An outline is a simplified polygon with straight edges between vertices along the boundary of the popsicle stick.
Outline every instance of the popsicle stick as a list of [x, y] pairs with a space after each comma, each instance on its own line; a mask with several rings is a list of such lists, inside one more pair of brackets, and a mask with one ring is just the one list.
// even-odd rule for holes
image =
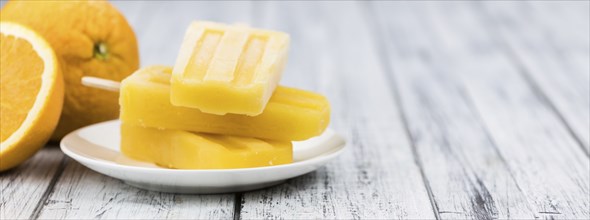
[[115, 81], [96, 77], [90, 77], [86, 76], [88, 77], [82, 77], [81, 83], [85, 86], [106, 90], [111, 91], [118, 92], [120, 88], [120, 82]]

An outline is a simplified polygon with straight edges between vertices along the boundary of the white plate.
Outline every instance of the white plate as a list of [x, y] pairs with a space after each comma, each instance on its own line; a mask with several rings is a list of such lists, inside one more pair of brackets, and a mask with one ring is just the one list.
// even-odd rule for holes
[[196, 170], [168, 169], [131, 159], [121, 154], [119, 150], [120, 132], [120, 122], [116, 120], [88, 126], [77, 130], [67, 135], [60, 143], [61, 149], [65, 154], [89, 168], [99, 173], [119, 179], [132, 186], [149, 190], [180, 193], [220, 193], [252, 190], [271, 186], [282, 182], [290, 178], [296, 177], [313, 171], [326, 164], [345, 150], [345, 140], [329, 128], [320, 136], [304, 141], [294, 142], [294, 162], [290, 164], [255, 168], [208, 170]]

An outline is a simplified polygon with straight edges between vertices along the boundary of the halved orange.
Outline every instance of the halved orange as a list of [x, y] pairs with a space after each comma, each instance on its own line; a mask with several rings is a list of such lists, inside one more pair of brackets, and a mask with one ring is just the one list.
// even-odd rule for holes
[[64, 91], [63, 78], [60, 71], [55, 53], [46, 41], [39, 35], [25, 26], [9, 22], [0, 22], [0, 83], [1, 87], [0, 100], [0, 138], [1, 142], [0, 149], [0, 171], [6, 170], [16, 166], [30, 157], [42, 147], [50, 137], [58, 122], [63, 103]]

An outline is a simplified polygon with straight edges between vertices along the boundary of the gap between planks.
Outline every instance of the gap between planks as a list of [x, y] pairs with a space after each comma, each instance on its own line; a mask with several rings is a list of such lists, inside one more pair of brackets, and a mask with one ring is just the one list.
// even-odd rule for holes
[[436, 219], [441, 219], [440, 212], [432, 191], [431, 185], [427, 177], [424, 172], [423, 164], [416, 149], [416, 144], [414, 139], [411, 134], [408, 123], [403, 104], [401, 100], [400, 92], [397, 88], [397, 81], [393, 73], [393, 70], [390, 65], [387, 65], [387, 58], [391, 57], [388, 51], [383, 46], [379, 46], [386, 42], [383, 38], [385, 35], [378, 26], [378, 18], [376, 18], [376, 13], [368, 2], [363, 2], [363, 14], [367, 20], [367, 24], [373, 33], [375, 39], [373, 41], [375, 47], [379, 54], [379, 64], [383, 69], [385, 73], [385, 77], [388, 81], [390, 90], [394, 98], [394, 102], [400, 110], [398, 112], [403, 128], [411, 146], [413, 159], [420, 172], [425, 189], [426, 188], [433, 213]]
[[61, 177], [66, 166], [69, 161], [68, 157], [62, 154], [62, 158], [55, 173], [46, 189], [41, 198], [37, 204], [30, 217], [30, 219], [38, 219], [41, 212], [43, 208], [50, 196], [53, 191], [56, 184]]
[[35, 217], [34, 213], [38, 211], [46, 199], [47, 195], [51, 192], [50, 188], [61, 169], [61, 165], [65, 157], [57, 147], [53, 146], [49, 146], [42, 149], [35, 155], [24, 163], [16, 167], [9, 171], [3, 172], [0, 176], [1, 193], [0, 204], [0, 219], [26, 219]]
[[531, 72], [533, 71], [529, 69], [523, 60], [523, 55], [517, 52], [517, 48], [512, 44], [509, 38], [499, 26], [501, 22], [499, 20], [498, 16], [493, 15], [489, 8], [485, 7], [483, 2], [478, 2], [473, 6], [481, 12], [481, 18], [489, 24], [485, 26], [486, 28], [495, 38], [500, 39], [501, 48], [510, 59], [509, 60], [517, 67], [519, 71], [517, 71], [525, 80], [539, 99], [545, 103], [554, 113], [567, 130], [568, 132], [577, 143], [583, 152], [588, 157], [590, 157], [590, 147], [582, 139], [565, 117], [564, 112], [560, 111], [556, 104], [549, 96], [547, 91], [542, 89], [541, 85]]
[[[482, 120], [481, 122], [481, 117], [482, 113], [479, 111], [482, 110], [477, 108], [473, 109], [473, 99], [471, 98], [465, 98], [465, 97], [461, 99], [464, 99], [466, 103], [467, 104], [471, 103], [472, 107], [471, 108], [473, 112], [479, 114], [479, 124], [485, 125], [484, 126], [489, 123], [489, 121], [483, 122]], [[558, 191], [553, 190], [552, 194], [548, 194], [549, 197], [549, 195], [559, 196], [556, 198], [563, 199], [565, 200], [561, 201], [562, 202], [569, 202], [569, 201], [566, 196], [566, 198], [559, 194], [555, 194]], [[474, 90], [478, 92], [478, 95], [485, 95], [485, 89], [485, 87], [482, 91], [483, 86], [482, 88], [476, 88], [476, 90]], [[525, 172], [526, 175], [524, 176], [519, 176], [520, 180], [523, 180], [526, 184], [527, 182], [527, 175], [531, 174], [529, 173], [531, 172]], [[532, 192], [529, 190], [533, 190], [533, 194], [536, 195], [541, 195], [544, 193], [538, 192], [534, 192], [535, 189], [528, 189], [527, 188], [528, 192]], [[492, 135], [487, 131], [484, 130], [483, 132], [486, 133], [486, 136], [491, 137], [497, 136], [497, 134]], [[553, 213], [555, 212], [544, 211], [540, 211], [539, 213], [544, 214], [548, 214]], [[566, 137], [558, 137], [560, 138], [564, 138], [565, 143], [562, 144], [568, 145], [567, 140], [568, 138], [566, 134]], [[477, 61], [481, 62], [483, 60], [479, 60], [475, 59], [471, 60], [467, 59], [465, 62], [475, 61], [476, 63]], [[507, 177], [505, 176], [502, 178], [508, 178], [505, 180], [509, 181], [510, 178], [512, 178], [514, 181], [514, 177], [512, 174], [508, 174], [512, 176], [513, 177]], [[501, 160], [502, 158], [502, 154], [498, 154], [498, 149], [494, 149], [496, 150], [496, 153]], [[481, 79], [472, 79], [476, 81], [472, 81], [475, 82], [481, 83], [482, 82]], [[498, 145], [493, 139], [489, 139], [493, 141], [492, 144], [492, 146], [494, 146]], [[402, 87], [402, 85], [398, 84], [394, 84], [391, 86]], [[518, 106], [511, 106], [511, 108], [515, 108], [517, 109], [521, 107], [521, 106], [516, 105]], [[583, 179], [588, 177], [583, 175], [577, 178]], [[568, 156], [568, 155], [564, 153], [565, 154], [559, 154], [555, 156]], [[443, 213], [441, 212], [447, 213], [456, 213], [454, 212], [449, 212], [445, 210], [440, 212]], [[426, 12], [422, 11], [422, 13], [418, 13], [415, 11], [412, 13], [419, 14], [423, 14]], [[495, 117], [489, 117], [492, 115], [486, 115], [486, 116], [488, 119], [493, 118]], [[519, 159], [519, 157], [518, 156], [514, 156], [511, 158], [515, 159]], [[452, 51], [443, 51], [447, 53], [447, 56], [449, 56], [449, 53]], [[421, 44], [415, 44], [417, 45], [412, 45], [415, 46], [425, 46]], [[494, 214], [492, 212], [489, 217], [493, 218]], [[466, 35], [470, 37], [474, 37], [478, 35]], [[533, 201], [536, 202], [540, 202], [542, 205], [544, 201]], [[495, 63], [499, 65], [504, 65], [504, 63]], [[521, 212], [522, 212], [521, 214], [525, 214], [527, 213], [522, 211], [524, 211], [524, 208]], [[502, 140], [505, 141], [501, 144], [507, 144], [506, 140]], [[413, 20], [406, 17], [404, 18], [407, 20]], [[491, 205], [493, 206], [494, 202], [495, 201], [491, 201]], [[480, 108], [482, 106], [481, 103], [478, 103]], [[507, 143], [510, 145], [514, 145], [514, 143]], [[511, 163], [514, 164], [516, 163], [517, 165], [520, 163], [516, 162]], [[519, 189], [522, 189], [517, 185], [515, 186]], [[416, 48], [409, 48], [413, 50], [418, 49]], [[497, 52], [495, 58], [497, 59], [498, 57]], [[395, 72], [390, 72], [390, 74], [395, 74]], [[510, 212], [507, 212], [508, 216], [510, 216]], [[404, 74], [409, 74], [411, 75], [413, 73], [406, 73]], [[530, 136], [532, 134], [525, 134], [523, 135], [528, 135]], [[504, 151], [506, 148], [504, 145], [503, 147]], [[483, 167], [484, 169], [486, 165], [484, 163]], [[543, 210], [543, 207], [538, 207], [542, 210]], [[388, 42], [381, 42], [385, 44]], [[550, 203], [551, 201], [551, 200], [548, 196]], [[489, 40], [484, 40], [484, 42], [488, 41]], [[533, 126], [532, 124], [530, 125], [526, 125], [529, 126]], [[433, 49], [431, 48], [427, 49], [429, 50]], [[526, 119], [525, 121], [522, 123], [526, 123]], [[486, 130], [489, 130], [489, 128], [486, 128]], [[463, 95], [465, 92], [466, 91], [463, 91]], [[565, 147], [570, 147], [568, 146], [562, 146]], [[487, 113], [489, 114], [490, 112], [488, 111]], [[505, 161], [506, 161], [506, 159], [502, 159]], [[436, 53], [439, 53], [438, 50]], [[551, 122], [551, 120], [547, 121], [550, 122]], [[575, 157], [573, 158], [578, 159], [580, 158], [575, 158]], [[424, 34], [426, 33], [422, 33], [420, 34]], [[485, 37], [482, 39], [486, 39]], [[458, 54], [456, 55], [460, 55], [462, 54]], [[448, 76], [452, 76], [454, 75], [450, 75]], [[403, 111], [404, 111], [403, 107], [402, 110]], [[507, 199], [509, 198], [505, 198], [503, 199]], [[571, 213], [569, 214], [573, 214], [575, 213]], [[578, 213], [578, 217], [580, 216]], [[486, 218], [488, 217], [484, 216], [482, 217], [486, 217]], [[447, 9], [444, 10], [448, 10], [448, 7]], [[459, 80], [461, 81], [465, 80], [463, 79], [464, 80]], [[453, 81], [451, 84], [451, 86], [453, 82], [454, 83]], [[454, 36], [457, 37], [457, 35]], [[478, 37], [482, 37], [480, 36], [478, 36]], [[453, 70], [453, 68], [450, 69]], [[398, 74], [400, 74], [399, 71]], [[472, 89], [474, 88], [472, 87], [471, 87]], [[408, 93], [407, 90], [406, 93]], [[510, 200], [511, 199], [507, 200], [510, 201]], [[440, 11], [440, 6], [439, 9]], [[415, 26], [414, 29], [416, 28]], [[406, 52], [408, 51], [403, 51]], [[495, 60], [490, 60], [493, 61]], [[480, 93], [483, 92], [484, 92], [484, 93]], [[498, 191], [501, 192], [503, 191]], [[575, 207], [578, 208], [580, 207]], [[473, 210], [476, 211], [478, 210]], [[583, 213], [582, 216], [584, 215]], [[398, 4], [397, 6], [399, 6]], [[428, 14], [427, 12], [426, 14]], [[431, 26], [430, 28], [432, 28]], [[414, 31], [413, 29], [412, 31]], [[453, 36], [452, 34], [451, 36]], [[422, 41], [421, 43], [423, 43]], [[426, 45], [428, 45], [427, 43]], [[414, 52], [416, 52], [415, 50]], [[422, 52], [424, 52], [423, 50]], [[426, 55], [428, 55], [427, 53]], [[439, 55], [441, 54], [437, 54]], [[480, 56], [479, 58], [481, 58]], [[424, 65], [423, 63], [422, 65]], [[454, 78], [453, 80], [455, 80]], [[517, 83], [516, 85], [518, 85]], [[558, 131], [557, 133], [559, 133]], [[418, 156], [420, 156], [419, 154]], [[513, 198], [512, 200], [514, 200]], [[474, 214], [476, 214], [475, 212]], [[527, 215], [523, 215], [525, 216]], [[391, 14], [391, 11], [390, 12]], [[448, 20], [447, 21], [448, 23]], [[399, 66], [399, 63], [398, 64]], [[456, 69], [455, 70], [456, 72]], [[410, 82], [411, 84], [411, 81]], [[407, 118], [407, 115], [406, 116]], [[526, 142], [525, 143], [526, 145]], [[479, 179], [478, 180], [479, 182]], [[526, 202], [525, 203], [526, 205]]]

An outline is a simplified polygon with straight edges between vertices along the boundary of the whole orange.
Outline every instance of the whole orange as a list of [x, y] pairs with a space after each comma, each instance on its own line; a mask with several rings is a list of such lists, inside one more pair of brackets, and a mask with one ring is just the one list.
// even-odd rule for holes
[[9, 21], [24, 24], [43, 36], [49, 43], [57, 55], [66, 85], [63, 110], [57, 127], [52, 137], [53, 140], [58, 140], [71, 131], [89, 124], [117, 118], [119, 110], [117, 93], [83, 86], [80, 81], [82, 76], [94, 76], [119, 81], [125, 78], [139, 67], [138, 47], [136, 37], [132, 29], [122, 14], [108, 2], [104, 1], [9, 1], [0, 12], [1, 21]]

